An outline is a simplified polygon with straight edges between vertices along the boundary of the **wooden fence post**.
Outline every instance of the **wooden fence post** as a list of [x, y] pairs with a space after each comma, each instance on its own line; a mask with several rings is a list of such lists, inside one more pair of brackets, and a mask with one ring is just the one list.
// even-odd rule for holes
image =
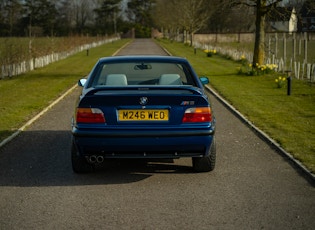
[[284, 32], [283, 35], [283, 56], [285, 67], [286, 68], [287, 68], [287, 64], [286, 51], [286, 36]]
[[308, 56], [307, 51], [308, 46], [307, 41], [307, 32], [305, 32], [304, 35], [305, 42], [304, 51], [305, 56], [304, 57], [304, 62], [307, 63], [307, 54]]
[[312, 65], [311, 76], [311, 82], [313, 82], [314, 81], [315, 83], [315, 64]]
[[278, 35], [279, 34], [275, 33], [275, 57], [278, 58]]
[[294, 33], [293, 36], [293, 59], [295, 62], [296, 58], [296, 33]]
[[311, 64], [307, 64], [307, 77], [306, 75], [307, 79], [311, 79], [311, 69], [312, 65]]
[[271, 58], [271, 36], [269, 33], [268, 38], [268, 58]]

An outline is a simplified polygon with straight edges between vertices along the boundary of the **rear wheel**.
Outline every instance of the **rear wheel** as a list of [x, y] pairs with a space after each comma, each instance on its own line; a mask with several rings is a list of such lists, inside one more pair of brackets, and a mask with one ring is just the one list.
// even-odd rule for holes
[[196, 172], [207, 172], [211, 171], [215, 168], [216, 156], [216, 142], [214, 137], [209, 151], [209, 155], [204, 157], [196, 157], [192, 158], [193, 168]]
[[88, 163], [86, 159], [78, 154], [78, 151], [74, 143], [72, 142], [71, 150], [71, 154], [72, 168], [75, 173], [88, 173], [94, 170], [94, 165]]

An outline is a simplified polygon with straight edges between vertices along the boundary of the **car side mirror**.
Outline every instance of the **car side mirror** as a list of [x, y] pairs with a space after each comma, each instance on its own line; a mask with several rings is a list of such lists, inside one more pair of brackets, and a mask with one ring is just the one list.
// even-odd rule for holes
[[203, 76], [204, 77], [199, 77], [200, 80], [203, 85], [204, 85], [209, 83], [209, 79], [207, 77]]
[[79, 86], [84, 87], [85, 83], [86, 83], [87, 79], [80, 79], [78, 82], [78, 84]]

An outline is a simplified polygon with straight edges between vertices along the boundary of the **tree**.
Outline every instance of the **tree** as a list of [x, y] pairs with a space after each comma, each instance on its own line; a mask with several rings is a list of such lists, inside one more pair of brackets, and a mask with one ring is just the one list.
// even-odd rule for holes
[[179, 25], [184, 29], [189, 32], [190, 36], [190, 45], [192, 45], [193, 41], [193, 34], [200, 30], [206, 23], [211, 15], [209, 10], [206, 6], [210, 5], [209, 4], [209, 0], [183, 0], [181, 1], [177, 0], [176, 2], [176, 6], [181, 6], [176, 9], [180, 12], [181, 17], [179, 17]]
[[58, 11], [58, 16], [56, 19], [56, 25], [57, 33], [55, 33], [59, 36], [66, 36], [74, 32], [74, 15], [73, 4], [69, 4], [69, 0], [60, 0], [56, 5], [57, 13]]
[[108, 34], [117, 33], [117, 23], [119, 16], [120, 18], [120, 13], [121, 9], [120, 8], [121, 0], [104, 0], [100, 8], [98, 8], [94, 9], [95, 12], [97, 16], [96, 17], [96, 21], [98, 30], [101, 30]]
[[154, 3], [155, 5], [155, 0], [130, 0], [127, 4], [127, 15], [130, 21], [135, 22], [133, 23], [138, 23], [144, 26], [151, 26], [152, 24], [152, 18], [151, 13]]
[[44, 34], [52, 36], [54, 36], [54, 30], [56, 22], [57, 12], [56, 8], [54, 3], [48, 0], [41, 0], [41, 2], [40, 6], [41, 10], [39, 12], [40, 15], [39, 16], [40, 23], [39, 24], [43, 29]]
[[[276, 6], [284, 0], [225, 0], [221, 1], [215, 0], [158, 0], [157, 9], [157, 22], [160, 18], [164, 18], [160, 26], [164, 26], [175, 27], [186, 30], [193, 34], [201, 29], [208, 22], [216, 32], [225, 30], [226, 32], [228, 26], [236, 25], [235, 19], [229, 18], [232, 12], [231, 9], [237, 7], [244, 10], [244, 6], [253, 8], [255, 13], [255, 40], [253, 62], [253, 66], [256, 66], [256, 62], [260, 65], [264, 63], [265, 53], [265, 23], [267, 14], [276, 7]], [[239, 24], [243, 23], [240, 18], [236, 20]], [[245, 27], [249, 28], [251, 23], [247, 23]], [[223, 20], [218, 19], [221, 14]], [[166, 1], [170, 5], [166, 7]], [[213, 15], [209, 23], [208, 20]], [[240, 17], [239, 13], [237, 17]], [[303, 0], [296, 0], [301, 1]]]
[[[299, 15], [300, 17], [300, 21], [299, 26], [301, 31], [315, 31], [314, 27], [315, 23], [311, 18], [315, 16], [315, 1], [313, 0], [306, 0], [301, 7], [301, 12], [300, 10], [301, 15]], [[301, 18], [304, 17], [304, 20]], [[307, 19], [308, 18], [310, 19]]]
[[190, 39], [192, 45], [193, 35], [195, 33], [205, 26], [214, 10], [210, 8], [210, 3], [216, 0], [175, 0], [160, 0], [157, 1], [155, 22], [160, 26], [167, 28], [172, 31], [182, 30], [188, 32], [190, 35]]
[[256, 63], [260, 65], [264, 64], [265, 54], [265, 22], [267, 13], [280, 2], [283, 0], [278, 0], [268, 5], [267, 0], [256, 0], [256, 16], [255, 25], [256, 29], [255, 36], [254, 53], [253, 58], [253, 66], [256, 66]]
[[90, 19], [91, 15], [90, 13], [92, 12], [91, 6], [90, 2], [83, 0], [75, 0], [77, 1], [73, 1], [73, 5], [75, 21], [75, 25], [77, 33], [82, 34], [84, 31], [84, 29], [88, 20]]
[[15, 31], [14, 30], [16, 27], [18, 23], [18, 21], [21, 15], [20, 14], [22, 7], [19, 1], [17, 0], [8, 0], [2, 2], [1, 7], [3, 9], [1, 14], [2, 16], [2, 18], [3, 26], [7, 28], [7, 31], [5, 31], [5, 35], [12, 36], [14, 36], [13, 35]]
[[55, 6], [55, 5], [48, 0], [25, 0], [23, 6], [24, 10], [23, 11], [24, 15], [22, 19], [22, 26], [24, 26], [24, 28], [28, 28], [28, 34], [30, 37], [36, 34], [37, 35], [41, 35], [45, 34], [48, 35], [54, 35], [53, 28], [54, 30], [55, 20], [57, 13]]
[[136, 28], [136, 37], [150, 37], [151, 35], [150, 30], [151, 32], [151, 28], [153, 25], [152, 12], [153, 8], [155, 5], [155, 0], [130, 0], [127, 4], [127, 9], [126, 11], [128, 19], [132, 22]]
[[156, 7], [154, 8], [153, 15], [153, 20], [155, 24], [155, 25], [159, 26], [162, 30], [167, 30], [171, 35], [172, 39], [174, 35], [175, 36], [177, 28], [179, 28], [179, 26], [177, 20], [178, 16], [175, 12], [176, 8], [175, 9], [175, 4], [173, 4], [173, 0], [172, 1], [168, 0], [157, 0], [156, 3]]
[[245, 0], [247, 1], [239, 0], [232, 0], [234, 1], [229, 1], [231, 5], [232, 6], [241, 5], [245, 5], [249, 7], [254, 7], [256, 11], [255, 26], [255, 42], [254, 47], [253, 64], [254, 68], [257, 64], [260, 65], [264, 64], [265, 54], [265, 23], [267, 14], [272, 10], [277, 7], [278, 4], [282, 2], [282, 0]]
[[75, 34], [84, 34], [88, 33], [97, 34], [94, 30], [99, 27], [94, 27], [95, 23], [95, 13], [94, 9], [99, 8], [101, 4], [100, 0], [54, 0], [58, 14], [56, 20], [56, 25], [58, 29], [58, 36], [64, 35]]
[[[215, 13], [212, 14], [207, 23], [201, 32], [204, 33], [232, 33], [249, 32], [253, 32], [254, 26], [254, 12], [253, 8], [248, 8], [247, 6], [241, 5], [235, 7], [231, 7], [225, 4], [217, 3], [215, 9]], [[212, 6], [215, 4], [211, 4]]]

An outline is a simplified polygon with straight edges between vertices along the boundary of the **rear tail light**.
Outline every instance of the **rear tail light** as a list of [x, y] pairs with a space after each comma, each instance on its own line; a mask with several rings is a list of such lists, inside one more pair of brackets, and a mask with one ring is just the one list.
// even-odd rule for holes
[[96, 108], [77, 108], [76, 117], [77, 124], [78, 123], [105, 123], [105, 118], [103, 113], [100, 109]]
[[211, 122], [212, 120], [211, 108], [209, 107], [195, 107], [197, 108], [192, 108], [186, 109], [184, 116], [182, 120], [183, 123], [192, 122]]

